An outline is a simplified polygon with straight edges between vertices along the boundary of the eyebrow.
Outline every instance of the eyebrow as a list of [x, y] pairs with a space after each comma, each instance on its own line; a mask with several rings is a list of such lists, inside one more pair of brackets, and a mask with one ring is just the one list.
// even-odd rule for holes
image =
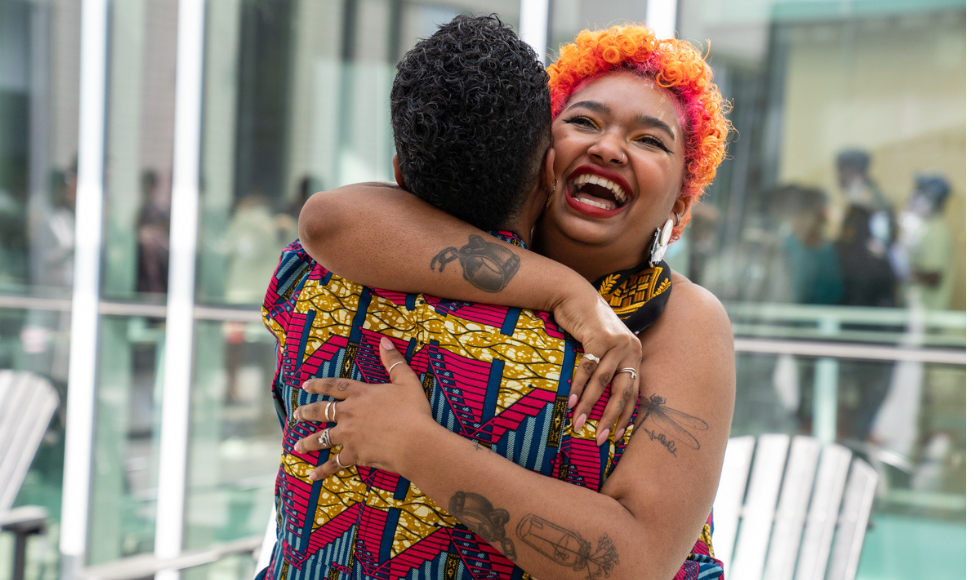
[[[645, 127], [650, 127], [660, 129], [667, 133], [671, 139], [675, 139], [675, 134], [669, 125], [659, 118], [648, 115], [638, 114], [633, 121]], [[612, 112], [609, 106], [599, 102], [593, 101], [580, 101], [569, 106], [569, 109], [580, 107], [602, 114], [609, 114]]]

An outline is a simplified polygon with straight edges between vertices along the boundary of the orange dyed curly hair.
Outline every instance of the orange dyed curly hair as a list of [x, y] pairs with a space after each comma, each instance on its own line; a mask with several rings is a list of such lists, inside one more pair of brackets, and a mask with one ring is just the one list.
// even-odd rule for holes
[[[715, 177], [717, 168], [725, 157], [730, 122], [724, 115], [730, 108], [712, 81], [713, 73], [700, 51], [687, 41], [675, 39], [658, 39], [650, 29], [642, 25], [615, 26], [599, 31], [582, 30], [573, 44], [562, 45], [558, 60], [548, 68], [553, 119], [563, 110], [570, 96], [583, 86], [610, 72], [627, 71], [650, 78], [672, 95], [677, 103], [685, 136], [685, 172], [681, 193], [697, 200]], [[677, 239], [687, 221], [677, 227], [672, 238]]]

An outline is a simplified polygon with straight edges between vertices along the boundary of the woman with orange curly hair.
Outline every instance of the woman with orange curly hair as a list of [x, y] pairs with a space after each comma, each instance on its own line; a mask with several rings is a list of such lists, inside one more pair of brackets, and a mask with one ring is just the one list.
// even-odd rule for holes
[[[609, 578], [721, 578], [722, 566], [710, 553], [711, 506], [717, 487], [734, 405], [734, 356], [731, 329], [724, 308], [710, 293], [670, 270], [663, 258], [667, 245], [679, 238], [698, 200], [723, 159], [730, 125], [723, 115], [725, 106], [702, 54], [687, 41], [658, 38], [643, 25], [582, 32], [550, 68], [553, 145], [553, 179], [540, 197], [544, 209], [535, 227], [532, 252], [513, 247], [488, 254], [482, 232], [389, 185], [360, 184], [314, 195], [302, 212], [300, 227], [302, 245], [322, 266], [347, 278], [373, 286], [555, 312], [556, 319], [585, 345], [587, 379], [576, 379], [567, 402], [569, 431], [581, 433], [612, 456], [597, 496], [586, 496], [567, 487], [548, 485], [512, 490], [544, 505], [563, 497], [566, 513], [498, 524], [499, 542], [510, 542], [508, 557], [524, 567], [543, 557], [567, 567], [560, 577]], [[636, 334], [642, 346], [642, 360], [636, 363], [608, 337], [624, 332]], [[597, 522], [598, 545], [562, 526], [563, 517]], [[606, 328], [598, 310], [612, 308], [625, 328]], [[552, 476], [576, 484], [576, 478], [557, 469]], [[589, 497], [613, 498], [615, 508]], [[595, 290], [580, 292], [583, 277]], [[498, 260], [502, 251], [518, 259]], [[603, 526], [614, 520], [616, 534]]]

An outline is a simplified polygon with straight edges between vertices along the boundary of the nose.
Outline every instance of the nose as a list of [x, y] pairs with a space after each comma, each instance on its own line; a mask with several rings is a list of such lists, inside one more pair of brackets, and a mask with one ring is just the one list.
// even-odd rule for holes
[[616, 137], [607, 134], [601, 137], [589, 148], [588, 153], [591, 159], [595, 162], [602, 164], [608, 164], [622, 166], [627, 162], [627, 157], [622, 145]]

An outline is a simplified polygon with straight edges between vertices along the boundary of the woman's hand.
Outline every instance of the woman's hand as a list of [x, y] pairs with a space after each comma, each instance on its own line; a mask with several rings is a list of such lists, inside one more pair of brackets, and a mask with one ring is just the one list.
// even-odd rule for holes
[[[597, 444], [604, 442], [614, 426], [618, 426], [614, 437], [617, 441], [621, 438], [637, 403], [637, 389], [642, 356], [641, 342], [624, 324], [600, 295], [589, 285], [587, 290], [571, 291], [553, 307], [556, 322], [581, 343], [585, 354], [599, 358], [598, 362], [584, 356], [574, 374], [569, 399], [569, 408], [574, 410], [573, 429], [579, 432], [605, 387], [611, 383], [609, 401], [596, 428]], [[632, 373], [621, 369], [632, 369]]]
[[[302, 386], [306, 392], [333, 397], [337, 402], [322, 401], [298, 407], [294, 413], [295, 420], [322, 422], [329, 419], [333, 426], [328, 427], [329, 442], [333, 448], [342, 447], [327, 462], [315, 468], [310, 474], [311, 481], [322, 479], [352, 465], [365, 465], [400, 473], [398, 461], [411, 456], [411, 451], [420, 444], [425, 427], [437, 426], [431, 415], [431, 410], [420, 381], [390, 340], [383, 336], [379, 350], [382, 364], [388, 370], [392, 384], [369, 384], [349, 379], [337, 378], [310, 379]], [[322, 430], [298, 441], [293, 449], [303, 454], [326, 448], [320, 441]]]

